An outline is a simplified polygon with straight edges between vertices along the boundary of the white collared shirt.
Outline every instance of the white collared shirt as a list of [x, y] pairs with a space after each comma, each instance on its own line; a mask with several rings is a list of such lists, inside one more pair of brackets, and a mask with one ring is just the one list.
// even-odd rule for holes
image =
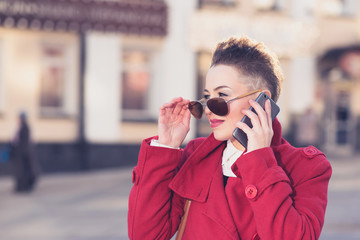
[[[230, 177], [236, 177], [236, 175], [232, 172], [231, 167], [240, 156], [242, 155], [243, 151], [238, 150], [231, 142], [232, 141], [228, 140], [227, 145], [223, 152], [222, 159], [222, 167], [223, 175]], [[152, 139], [151, 144], [151, 146], [172, 148], [174, 148], [169, 146], [161, 144], [156, 139]]]
[[243, 151], [238, 150], [232, 143], [231, 140], [227, 140], [227, 145], [223, 152], [222, 159], [222, 167], [223, 175], [230, 177], [236, 177], [236, 176], [231, 169], [231, 167], [240, 156], [242, 155]]
[[152, 139], [150, 145], [150, 146], [161, 147], [173, 149], [179, 149], [181, 148], [176, 148], [166, 145], [159, 143], [160, 142], [156, 139]]

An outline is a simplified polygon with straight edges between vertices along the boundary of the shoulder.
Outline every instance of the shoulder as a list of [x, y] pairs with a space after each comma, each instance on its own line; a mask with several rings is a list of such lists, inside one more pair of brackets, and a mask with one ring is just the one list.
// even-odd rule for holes
[[319, 160], [326, 160], [326, 157], [324, 153], [315, 147], [314, 146], [310, 146], [302, 148], [295, 147], [291, 145], [287, 142], [284, 142], [284, 143], [280, 145], [273, 148], [274, 152], [280, 157], [283, 159], [290, 159], [288, 160], [295, 159], [299, 161], [305, 160], [304, 161], [314, 160], [313, 159], [316, 161]]
[[291, 175], [296, 178], [303, 178], [306, 174], [314, 175], [318, 175], [327, 174], [331, 175], [331, 171], [332, 172], [330, 163], [327, 159], [325, 154], [314, 146], [310, 146], [302, 148], [298, 148], [291, 145], [287, 143], [279, 146], [274, 149], [275, 154], [277, 157], [278, 163]]
[[189, 141], [186, 145], [185, 149], [194, 150], [200, 146], [198, 145], [200, 145], [207, 139], [204, 137], [200, 137]]
[[206, 139], [205, 137], [201, 137], [189, 141], [186, 145], [183, 152], [181, 162], [180, 160], [178, 168], [182, 168], [181, 167], [193, 152], [197, 151], [196, 150]]
[[327, 158], [325, 154], [314, 146], [307, 146], [309, 147], [301, 148], [298, 150], [301, 151], [301, 152], [304, 165], [308, 166], [309, 168], [310, 173], [311, 171], [315, 172], [319, 174], [327, 172], [331, 175], [332, 171], [331, 165]]
[[313, 146], [310, 146], [306, 147], [298, 148], [294, 147], [291, 147], [293, 152], [297, 155], [297, 159], [312, 162], [323, 161], [327, 161], [326, 156], [324, 153], [315, 147]]
[[298, 153], [299, 151], [299, 156], [298, 158], [301, 163], [312, 168], [322, 171], [324, 171], [328, 169], [332, 169], [330, 163], [326, 157], [325, 153], [324, 153], [315, 147], [313, 146], [309, 146], [307, 147], [301, 148], [297, 148]]
[[308, 159], [312, 159], [316, 157], [321, 156], [324, 158], [325, 158], [325, 154], [321, 151], [315, 147], [313, 146], [309, 146], [304, 148], [299, 148], [299, 149], [301, 152], [303, 156], [304, 157]]
[[199, 138], [197, 138], [192, 140], [187, 143], [184, 149], [184, 158], [186, 158], [192, 154], [206, 139], [207, 138], [201, 137]]

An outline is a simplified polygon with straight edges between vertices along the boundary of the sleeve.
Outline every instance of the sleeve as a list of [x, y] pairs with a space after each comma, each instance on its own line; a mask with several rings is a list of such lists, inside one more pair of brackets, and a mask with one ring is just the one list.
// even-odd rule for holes
[[176, 148], [166, 145], [159, 143], [160, 142], [156, 139], [152, 139], [150, 143], [150, 146], [162, 147], [174, 149], [179, 149], [181, 148]]
[[[327, 202], [327, 195], [328, 185], [332, 172], [330, 164], [322, 153], [318, 151], [310, 157], [306, 157], [299, 150], [293, 160], [297, 162], [296, 166], [292, 168], [288, 176], [283, 169], [277, 163], [273, 150], [270, 148], [265, 148], [254, 151], [242, 156], [233, 166], [233, 171], [242, 177], [245, 190], [245, 194], [249, 201], [253, 211], [259, 237], [263, 239], [286, 240], [286, 239], [303, 240], [310, 240], [319, 238], [324, 221], [325, 213]], [[295, 182], [294, 179], [302, 179]]]
[[176, 232], [182, 216], [185, 202], [185, 200], [173, 192], [168, 186], [170, 182], [176, 174], [179, 164], [187, 154], [183, 152], [188, 148], [189, 144], [185, 150], [151, 146], [151, 138], [143, 141], [140, 151], [137, 165], [133, 171], [133, 186], [130, 193], [129, 200], [128, 223], [128, 229], [129, 239], [133, 240], [140, 239], [170, 239]]

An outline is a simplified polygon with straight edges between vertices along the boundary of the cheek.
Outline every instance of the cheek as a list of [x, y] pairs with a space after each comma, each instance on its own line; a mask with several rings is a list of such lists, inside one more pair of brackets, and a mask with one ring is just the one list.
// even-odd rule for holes
[[238, 103], [236, 104], [235, 103], [230, 106], [230, 111], [227, 117], [229, 120], [236, 121], [240, 121], [243, 117], [244, 116], [241, 112], [242, 110], [250, 108], [248, 107], [250, 106], [242, 103], [243, 104]]

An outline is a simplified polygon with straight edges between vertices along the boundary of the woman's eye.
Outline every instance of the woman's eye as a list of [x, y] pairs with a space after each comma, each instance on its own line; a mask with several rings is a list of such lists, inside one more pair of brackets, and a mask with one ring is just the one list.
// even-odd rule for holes
[[203, 97], [205, 99], [209, 99], [210, 97], [210, 95], [206, 94], [204, 94]]
[[219, 97], [227, 97], [228, 95], [224, 93], [220, 92], [218, 93], [219, 95]]

